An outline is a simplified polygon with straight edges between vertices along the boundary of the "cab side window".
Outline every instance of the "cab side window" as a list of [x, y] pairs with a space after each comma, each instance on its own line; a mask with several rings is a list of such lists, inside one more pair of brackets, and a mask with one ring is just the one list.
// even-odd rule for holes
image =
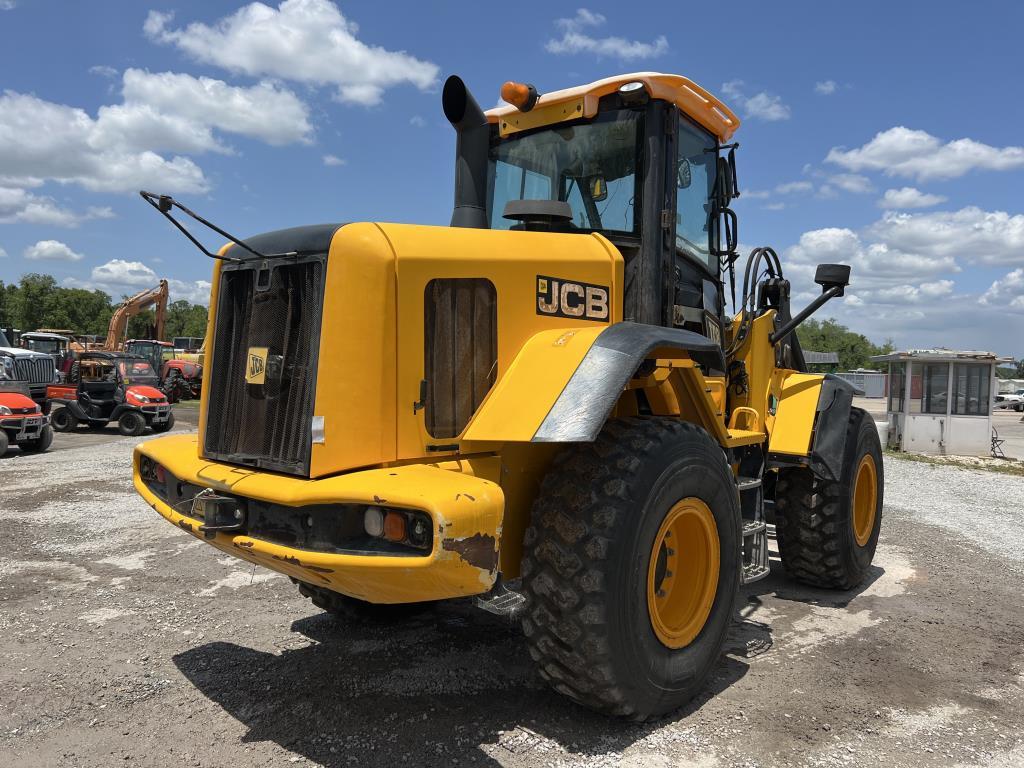
[[716, 141], [710, 134], [680, 114], [678, 118], [678, 150], [676, 182], [677, 190], [676, 217], [676, 247], [703, 263], [713, 272], [717, 273], [717, 259], [710, 254], [709, 240], [709, 229], [711, 212], [711, 197], [715, 186], [717, 163]]

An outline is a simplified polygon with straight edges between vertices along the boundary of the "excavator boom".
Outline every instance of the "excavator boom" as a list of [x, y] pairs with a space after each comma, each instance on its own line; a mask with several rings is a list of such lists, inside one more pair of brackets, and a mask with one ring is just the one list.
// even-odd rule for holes
[[164, 335], [164, 329], [168, 299], [168, 280], [161, 279], [157, 287], [145, 290], [127, 299], [123, 303], [112, 315], [103, 349], [109, 351], [119, 351], [123, 348], [129, 319], [150, 307], [155, 307], [155, 339], [162, 339]]

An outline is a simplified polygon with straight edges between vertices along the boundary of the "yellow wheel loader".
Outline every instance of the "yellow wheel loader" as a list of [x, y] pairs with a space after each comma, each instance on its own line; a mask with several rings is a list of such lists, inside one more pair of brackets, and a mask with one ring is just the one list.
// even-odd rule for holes
[[[769, 575], [767, 522], [774, 521], [782, 566], [795, 578], [820, 587], [847, 589], [861, 582], [873, 557], [882, 517], [883, 465], [875, 427], [841, 379], [807, 373], [794, 327], [849, 283], [849, 266], [822, 265], [815, 276], [823, 293], [795, 316], [790, 312], [790, 285], [773, 250], [759, 247], [737, 266], [735, 115], [714, 96], [684, 77], [641, 72], [542, 95], [530, 85], [507, 82], [501, 92], [508, 105], [483, 112], [458, 76], [446, 80], [443, 110], [456, 131], [455, 206], [450, 227], [357, 223], [305, 226], [238, 239], [166, 195], [141, 195], [214, 259], [199, 434], [169, 436], [139, 445], [134, 456], [134, 487], [162, 517], [220, 551], [289, 576], [314, 603], [338, 614], [395, 617], [411, 605], [470, 597], [486, 610], [517, 616], [542, 678], [567, 697], [601, 712], [640, 720], [676, 709], [697, 693], [719, 659], [741, 585]], [[215, 253], [190, 232], [185, 215], [229, 240]]]

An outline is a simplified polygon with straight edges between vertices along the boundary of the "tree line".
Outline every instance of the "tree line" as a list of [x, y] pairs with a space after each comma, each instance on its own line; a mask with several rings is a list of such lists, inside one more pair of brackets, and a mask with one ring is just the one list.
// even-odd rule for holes
[[[113, 313], [122, 301], [113, 302], [105, 291], [62, 287], [49, 275], [31, 273], [23, 276], [18, 283], [5, 284], [0, 280], [0, 328], [14, 327], [27, 332], [41, 328], [68, 329], [80, 334], [105, 336]], [[179, 299], [168, 304], [165, 326], [166, 341], [176, 336], [204, 337], [206, 332], [207, 308]], [[153, 310], [147, 310], [129, 319], [127, 338], [148, 338], [155, 321]]]
[[895, 349], [891, 339], [879, 346], [863, 335], [855, 332], [831, 319], [808, 319], [797, 328], [797, 335], [802, 349], [823, 352], [837, 352], [839, 359], [839, 370], [846, 371], [864, 368], [879, 370], [886, 368], [886, 364], [873, 362], [869, 359], [875, 355], [887, 354]]

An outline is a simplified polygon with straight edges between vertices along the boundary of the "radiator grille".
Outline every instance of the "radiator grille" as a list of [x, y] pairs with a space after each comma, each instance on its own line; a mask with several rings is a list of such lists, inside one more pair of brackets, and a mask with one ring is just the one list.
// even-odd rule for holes
[[488, 279], [459, 278], [455, 279], [434, 279], [425, 288], [425, 372], [427, 383], [427, 399], [425, 405], [426, 428], [433, 438], [453, 438], [461, 433], [495, 381], [497, 354], [497, 313], [495, 288]]
[[53, 383], [55, 367], [52, 357], [47, 356], [36, 358], [29, 358], [19, 357], [14, 359], [15, 371], [18, 379], [27, 381], [32, 385], [49, 384]]
[[[311, 427], [324, 288], [325, 256], [225, 266], [221, 275], [212, 355], [208, 409], [204, 445], [207, 458], [308, 476], [311, 450]], [[257, 384], [247, 383], [246, 374], [250, 350], [265, 350], [265, 382]]]

